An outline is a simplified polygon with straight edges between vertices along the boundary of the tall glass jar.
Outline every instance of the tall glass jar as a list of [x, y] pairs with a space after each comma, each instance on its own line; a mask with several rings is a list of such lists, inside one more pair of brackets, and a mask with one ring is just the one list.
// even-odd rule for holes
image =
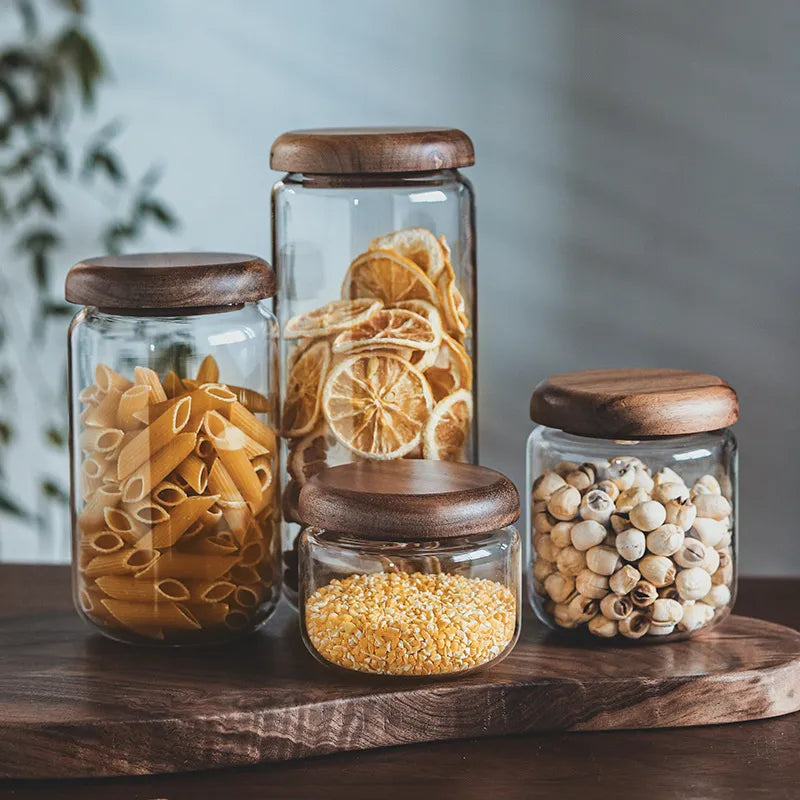
[[714, 376], [675, 370], [597, 370], [553, 376], [536, 387], [531, 400], [531, 418], [540, 424], [529, 436], [527, 461], [529, 574], [529, 598], [539, 618], [551, 628], [590, 638], [655, 642], [671, 641], [713, 628], [728, 616], [735, 600], [737, 552], [737, 444], [729, 428], [738, 418], [738, 401], [732, 387]]
[[274, 274], [267, 263], [255, 257], [216, 253], [174, 253], [95, 258], [74, 265], [66, 280], [66, 300], [84, 305], [73, 320], [69, 331], [71, 451], [71, 493], [74, 603], [80, 615], [103, 634], [122, 641], [161, 644], [203, 644], [232, 638], [253, 630], [270, 616], [280, 596], [280, 503], [277, 441], [277, 323], [266, 301], [274, 294]]
[[282, 429], [287, 476], [284, 498], [285, 591], [294, 602], [297, 588], [297, 554], [294, 544], [300, 525], [298, 498], [301, 487], [320, 467], [358, 460], [429, 459], [470, 462], [476, 460], [475, 381], [476, 322], [474, 200], [472, 186], [457, 170], [474, 162], [472, 143], [461, 130], [419, 129], [339, 129], [296, 131], [283, 134], [272, 144], [271, 167], [287, 173], [274, 187], [272, 198], [273, 258], [278, 278], [275, 310], [283, 333], [281, 348]]
[[509, 654], [518, 639], [521, 617], [521, 549], [518, 533], [512, 525], [519, 515], [519, 495], [507, 477], [483, 467], [418, 460], [399, 460], [391, 462], [347, 464], [327, 469], [311, 478], [301, 490], [300, 509], [309, 526], [300, 534], [300, 619], [304, 642], [311, 653], [324, 664], [358, 672], [392, 676], [439, 677], [470, 672], [493, 665]]

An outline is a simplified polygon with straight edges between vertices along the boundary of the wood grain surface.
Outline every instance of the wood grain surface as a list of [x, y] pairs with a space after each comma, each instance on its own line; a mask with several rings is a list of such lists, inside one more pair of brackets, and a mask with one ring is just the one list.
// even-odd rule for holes
[[354, 533], [366, 538], [437, 539], [491, 531], [514, 523], [519, 517], [520, 503], [517, 489], [509, 479], [497, 472], [481, 466], [414, 459], [382, 462], [355, 462], [326, 469], [312, 477], [300, 492], [299, 513], [304, 523], [333, 531]]
[[588, 370], [554, 375], [538, 384], [531, 397], [530, 415], [535, 422], [575, 434], [600, 438], [636, 438], [640, 437], [682, 435], [716, 430], [730, 426], [738, 420], [739, 408], [736, 392], [723, 380], [713, 375], [684, 370], [620, 368]]
[[464, 132], [457, 129], [438, 127], [376, 127], [372, 128], [333, 128], [290, 131], [282, 134], [273, 142], [270, 155], [270, 168], [280, 171], [313, 174], [350, 174], [409, 173], [458, 168], [472, 165], [475, 159], [472, 142]]
[[[595, 730], [693, 726], [786, 714], [800, 707], [800, 634], [775, 624], [735, 617], [705, 637], [669, 645], [583, 649], [548, 640], [532, 619], [527, 619], [518, 648], [493, 670], [459, 680], [437, 682], [401, 681], [342, 677], [317, 664], [303, 648], [296, 631], [297, 617], [286, 607], [266, 630], [239, 645], [215, 650], [195, 648], [171, 651], [126, 647], [88, 633], [68, 606], [65, 569], [5, 567], [0, 569], [4, 613], [0, 627], [0, 774], [4, 777], [77, 777], [185, 771], [249, 764], [414, 742], [550, 730]], [[49, 586], [58, 586], [57, 604], [25, 605], [23, 588], [43, 584], [43, 569], [49, 572]]]
[[232, 253], [175, 252], [171, 253], [147, 253], [90, 258], [75, 264], [68, 273], [65, 284], [65, 297], [68, 302], [116, 310], [132, 310], [219, 307], [257, 301], [275, 295], [275, 274], [267, 262], [256, 256]]

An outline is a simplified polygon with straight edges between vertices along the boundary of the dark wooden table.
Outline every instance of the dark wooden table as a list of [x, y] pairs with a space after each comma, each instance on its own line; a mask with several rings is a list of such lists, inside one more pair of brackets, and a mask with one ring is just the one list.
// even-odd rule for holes
[[[533, 735], [410, 746], [316, 758], [252, 768], [156, 777], [86, 781], [0, 781], [0, 798], [79, 798], [83, 800], [151, 800], [267, 798], [388, 798], [418, 795], [465, 800], [492, 798], [639, 798], [653, 800], [661, 798], [800, 798], [800, 713], [776, 719], [732, 725], [670, 730]], [[24, 593], [27, 611], [62, 610], [70, 605], [68, 569], [61, 567], [0, 565], [0, 614], [18, 612], [23, 586], [36, 589]], [[741, 614], [759, 617], [800, 628], [800, 579], [742, 579], [736, 610]]]

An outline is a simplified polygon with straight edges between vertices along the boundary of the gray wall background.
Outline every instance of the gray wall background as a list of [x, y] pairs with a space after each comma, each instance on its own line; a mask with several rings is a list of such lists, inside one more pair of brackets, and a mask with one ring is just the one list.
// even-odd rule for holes
[[[128, 122], [120, 146], [135, 172], [160, 159], [167, 168], [161, 190], [185, 222], [178, 236], [151, 236], [147, 248], [201, 248], [269, 252], [269, 144], [284, 129], [321, 125], [442, 124], [462, 127], [474, 138], [478, 164], [468, 172], [478, 196], [481, 446], [483, 462], [509, 473], [521, 486], [529, 390], [549, 372], [594, 366], [657, 365], [716, 371], [738, 388], [743, 412], [737, 431], [741, 447], [741, 565], [748, 573], [799, 573], [800, 557], [794, 510], [798, 488], [798, 325], [800, 230], [800, 5], [794, 0], [654, 0], [564, 1], [407, 0], [379, 4], [358, 0], [218, 4], [212, 0], [141, 0], [135, 3], [93, 3], [93, 21], [116, 77], [101, 97], [98, 121], [119, 115]], [[44, 537], [4, 524], [2, 557], [8, 560], [58, 560], [66, 557], [67, 527], [58, 520]], [[39, 458], [51, 459], [53, 469], [66, 470], [66, 459], [38, 452], [34, 442], [21, 442], [14, 454], [16, 487], [24, 495], [26, 469]], [[66, 266], [86, 254], [83, 231], [94, 209], [78, 206]], [[40, 357], [46, 363], [64, 358], [60, 334]]]

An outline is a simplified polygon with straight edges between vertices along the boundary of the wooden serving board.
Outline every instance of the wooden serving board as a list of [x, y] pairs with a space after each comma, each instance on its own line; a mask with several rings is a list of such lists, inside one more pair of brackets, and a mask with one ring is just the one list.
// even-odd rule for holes
[[0, 619], [0, 777], [37, 778], [137, 775], [226, 767], [407, 743], [538, 731], [673, 727], [724, 723], [782, 715], [800, 709], [800, 633], [772, 623], [734, 616], [716, 630], [690, 641], [648, 646], [582, 648], [565, 644], [548, 635], [533, 618], [527, 618], [519, 645], [504, 662], [485, 672], [457, 680], [431, 681], [352, 677], [320, 667], [304, 649], [299, 637], [296, 614], [284, 606], [265, 630], [236, 645], [215, 649], [164, 650], [124, 646], [90, 633], [73, 612], [18, 614]]

